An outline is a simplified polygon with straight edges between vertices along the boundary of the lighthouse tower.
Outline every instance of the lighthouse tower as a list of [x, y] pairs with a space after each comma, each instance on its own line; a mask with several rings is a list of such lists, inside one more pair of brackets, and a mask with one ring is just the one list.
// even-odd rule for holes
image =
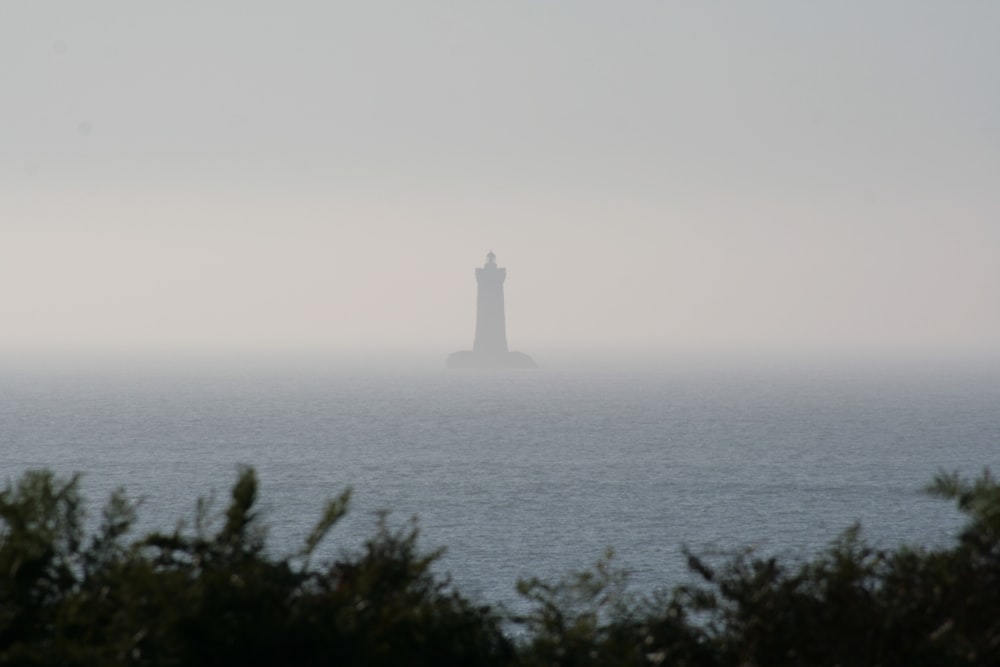
[[504, 302], [503, 285], [506, 275], [506, 269], [497, 267], [495, 254], [491, 251], [487, 254], [487, 260], [483, 267], [476, 269], [476, 277], [478, 285], [476, 330], [473, 348], [473, 352], [488, 354], [505, 354], [508, 350], [506, 336]]
[[475, 338], [472, 350], [461, 351], [448, 355], [447, 368], [537, 368], [535, 362], [526, 354], [507, 350], [506, 329], [503, 284], [506, 277], [506, 269], [497, 267], [495, 254], [490, 250], [483, 267], [475, 269], [478, 288]]

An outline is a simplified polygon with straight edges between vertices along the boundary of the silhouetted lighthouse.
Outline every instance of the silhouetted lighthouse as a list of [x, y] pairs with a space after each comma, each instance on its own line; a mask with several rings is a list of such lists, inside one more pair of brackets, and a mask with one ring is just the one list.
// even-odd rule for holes
[[508, 351], [506, 331], [503, 284], [506, 277], [506, 269], [497, 267], [495, 254], [491, 251], [487, 255], [485, 266], [476, 269], [477, 291], [477, 305], [475, 338], [472, 351], [455, 352], [448, 357], [447, 364], [448, 368], [535, 368], [536, 364], [527, 354]]
[[476, 328], [473, 352], [491, 354], [508, 352], [506, 336], [503, 285], [506, 275], [506, 269], [497, 267], [495, 254], [490, 250], [486, 263], [482, 268], [476, 268], [476, 278], [478, 283]]

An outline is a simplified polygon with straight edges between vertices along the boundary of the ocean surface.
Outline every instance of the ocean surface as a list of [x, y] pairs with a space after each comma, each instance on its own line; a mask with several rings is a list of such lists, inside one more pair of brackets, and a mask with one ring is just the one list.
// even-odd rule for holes
[[748, 547], [796, 559], [814, 554], [856, 520], [876, 545], [946, 545], [962, 522], [950, 504], [927, 497], [921, 490], [941, 468], [974, 475], [1000, 461], [1000, 372], [971, 367], [924, 369], [811, 368], [740, 368], [591, 371], [571, 368], [505, 372], [234, 369], [38, 372], [23, 369], [0, 374], [0, 481], [7, 483], [33, 467], [84, 473], [82, 486], [93, 517], [112, 489], [121, 485], [142, 501], [139, 530], [168, 529], [193, 517], [196, 497], [214, 494], [216, 509], [223, 510], [239, 464], [254, 465], [261, 481], [261, 505], [275, 552], [295, 552], [327, 499], [352, 487], [352, 510], [323, 545], [323, 557], [356, 549], [374, 531], [378, 510], [389, 510], [393, 526], [417, 516], [422, 548], [447, 547], [437, 569], [450, 574], [460, 591], [478, 601], [516, 603], [515, 581], [526, 576], [557, 578], [593, 564], [610, 547], [637, 591], [668, 588], [687, 579], [681, 546], [708, 554]]

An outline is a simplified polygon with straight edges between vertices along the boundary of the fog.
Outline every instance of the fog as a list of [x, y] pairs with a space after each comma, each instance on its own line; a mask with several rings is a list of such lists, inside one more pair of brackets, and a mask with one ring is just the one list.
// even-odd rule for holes
[[748, 3], [596, 2], [50, 2], [6, 0], [0, 11], [0, 356], [211, 354], [337, 355], [368, 359], [416, 354], [442, 365], [445, 354], [471, 346], [475, 317], [475, 269], [491, 249], [504, 268], [509, 346], [536, 357], [719, 354], [1000, 356], [1000, 167], [999, 4], [990, 2]]

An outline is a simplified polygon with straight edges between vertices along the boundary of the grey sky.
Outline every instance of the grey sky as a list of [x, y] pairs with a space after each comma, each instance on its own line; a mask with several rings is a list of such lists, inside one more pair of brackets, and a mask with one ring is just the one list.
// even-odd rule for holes
[[508, 336], [513, 349], [788, 349], [820, 351], [835, 348], [997, 352], [1000, 347], [1000, 4], [993, 2], [544, 2], [49, 2], [4, 0], [0, 11], [0, 349], [311, 349], [339, 351], [408, 348], [440, 354], [472, 344], [476, 267], [491, 247], [507, 269]]

